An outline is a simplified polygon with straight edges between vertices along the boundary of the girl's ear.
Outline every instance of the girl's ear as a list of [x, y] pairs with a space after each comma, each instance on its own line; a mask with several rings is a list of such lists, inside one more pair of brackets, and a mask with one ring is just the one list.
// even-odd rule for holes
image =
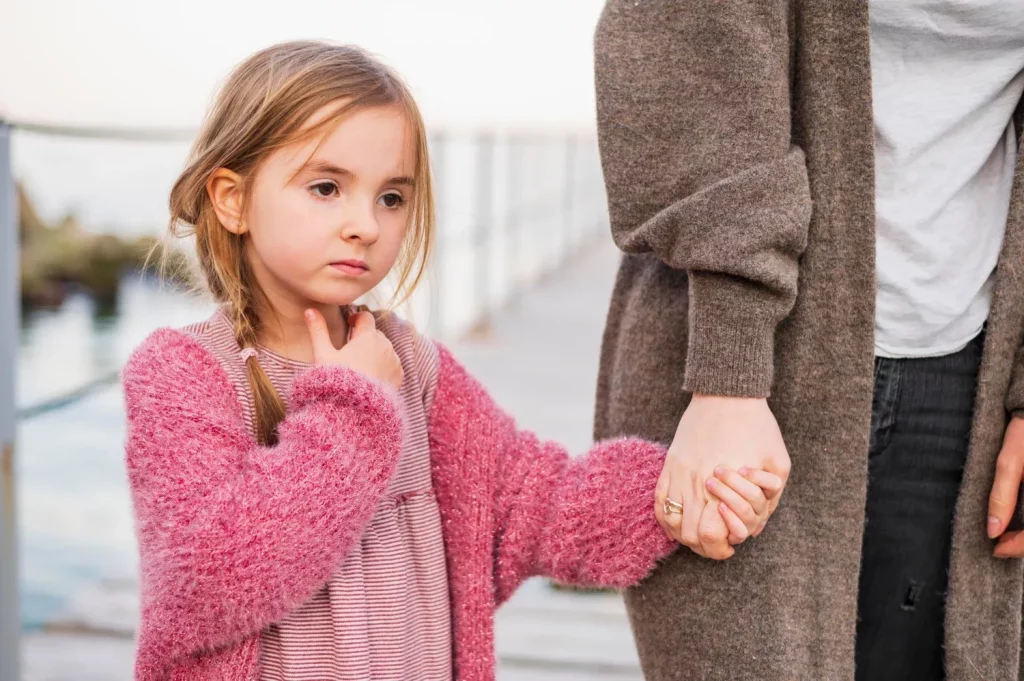
[[242, 176], [225, 168], [218, 168], [211, 175], [206, 185], [206, 190], [219, 221], [226, 230], [239, 235], [245, 233], [247, 229], [242, 220], [242, 211], [244, 204]]

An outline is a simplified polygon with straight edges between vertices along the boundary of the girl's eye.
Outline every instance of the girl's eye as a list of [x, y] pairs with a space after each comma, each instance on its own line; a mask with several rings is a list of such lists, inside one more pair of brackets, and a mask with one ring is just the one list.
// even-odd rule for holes
[[320, 198], [329, 198], [337, 193], [338, 189], [337, 185], [333, 182], [320, 182], [310, 187], [310, 191], [316, 196]]
[[379, 197], [378, 202], [386, 208], [393, 209], [400, 207], [404, 202], [403, 197], [399, 194], [392, 192]]

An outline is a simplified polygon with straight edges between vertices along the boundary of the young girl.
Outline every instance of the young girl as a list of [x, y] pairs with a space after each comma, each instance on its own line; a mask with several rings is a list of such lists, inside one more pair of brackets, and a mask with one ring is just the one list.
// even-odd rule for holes
[[[396, 76], [357, 49], [299, 41], [269, 48], [244, 61], [225, 85], [171, 194], [172, 231], [194, 235], [200, 266], [220, 308], [209, 320], [180, 330], [159, 329], [136, 350], [123, 372], [129, 424], [126, 453], [141, 555], [142, 616], [136, 663], [137, 679], [494, 679], [493, 612], [526, 577], [542, 574], [570, 583], [624, 587], [642, 579], [675, 545], [661, 530], [650, 505], [665, 453], [660, 446], [626, 439], [601, 444], [575, 461], [560, 447], [520, 430], [444, 348], [423, 338], [394, 316], [357, 311], [350, 305], [397, 268], [398, 291], [409, 294], [428, 256], [434, 228], [426, 136], [417, 106]], [[728, 498], [737, 534], [752, 531], [767, 497], [761, 487], [733, 482]]]

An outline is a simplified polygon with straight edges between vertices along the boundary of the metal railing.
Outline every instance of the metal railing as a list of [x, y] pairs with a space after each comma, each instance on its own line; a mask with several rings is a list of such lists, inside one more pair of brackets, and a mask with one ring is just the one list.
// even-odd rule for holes
[[[594, 136], [590, 133], [480, 130], [435, 132], [431, 136], [431, 152], [436, 190], [439, 234], [428, 280], [428, 330], [435, 336], [449, 336], [485, 326], [497, 311], [512, 303], [540, 277], [564, 264], [569, 257], [607, 234], [606, 203]], [[16, 409], [15, 385], [20, 319], [18, 219], [12, 153], [13, 133], [105, 140], [149, 142], [186, 142], [195, 131], [52, 126], [0, 120], [0, 443], [2, 447], [0, 501], [0, 681], [19, 680], [18, 531], [15, 512], [16, 468], [14, 439], [17, 421], [65, 408], [116, 380], [116, 374], [99, 376], [66, 392]]]
[[0, 120], [0, 474], [3, 478], [0, 482], [0, 681], [18, 681], [20, 673], [20, 623], [19, 592], [15, 482], [15, 378], [19, 320], [18, 232], [13, 174], [11, 164], [11, 127]]

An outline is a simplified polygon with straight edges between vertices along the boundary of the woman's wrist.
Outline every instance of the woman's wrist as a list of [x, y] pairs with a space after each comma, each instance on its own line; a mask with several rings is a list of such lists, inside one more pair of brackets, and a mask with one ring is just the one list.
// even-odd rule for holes
[[719, 395], [704, 393], [693, 393], [691, 401], [698, 401], [704, 403], [720, 402], [725, 403], [752, 404], [757, 402], [766, 403], [768, 398], [762, 397], [749, 397], [741, 396]]

